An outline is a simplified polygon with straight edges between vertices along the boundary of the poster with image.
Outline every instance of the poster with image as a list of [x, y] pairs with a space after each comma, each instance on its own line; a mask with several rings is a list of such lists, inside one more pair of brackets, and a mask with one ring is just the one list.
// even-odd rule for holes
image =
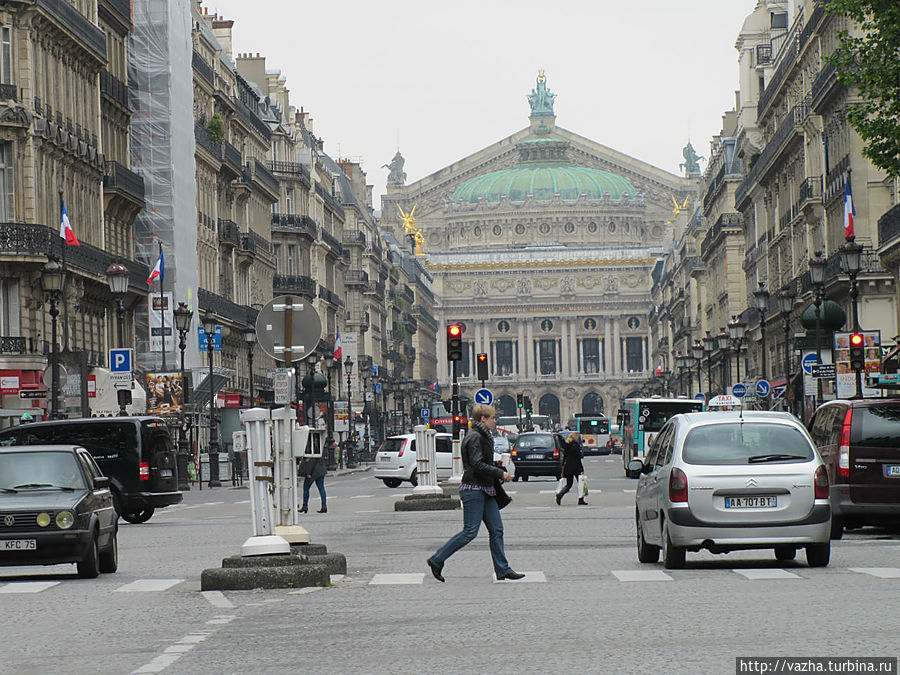
[[183, 386], [181, 372], [160, 372], [147, 374], [147, 414], [174, 415], [181, 413], [183, 400]]
[[[837, 375], [837, 398], [848, 398], [856, 395], [856, 373], [850, 366], [849, 332], [835, 333], [835, 360]], [[864, 397], [874, 397], [881, 396], [881, 390], [867, 386], [867, 380], [866, 373], [876, 373], [880, 372], [881, 346], [881, 339], [880, 330], [874, 331], [863, 331], [865, 350], [865, 363], [862, 373], [862, 393]]]

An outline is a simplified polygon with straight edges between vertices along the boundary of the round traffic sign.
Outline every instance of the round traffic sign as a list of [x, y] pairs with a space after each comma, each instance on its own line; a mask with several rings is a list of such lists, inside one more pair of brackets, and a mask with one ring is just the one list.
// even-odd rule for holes
[[819, 363], [816, 353], [811, 352], [804, 356], [802, 360], [802, 367], [804, 371], [807, 375], [811, 375], [812, 371], [812, 366]]
[[[256, 334], [259, 345], [267, 354], [277, 361], [301, 361], [315, 350], [321, 338], [322, 328], [320, 317], [310, 301], [303, 298], [283, 295], [275, 298], [267, 303], [259, 312], [256, 324]], [[289, 327], [286, 320], [288, 313], [291, 317]]]
[[759, 397], [764, 398], [768, 397], [771, 389], [770, 384], [767, 380], [761, 379], [757, 381], [755, 389], [756, 389], [756, 393]]
[[491, 391], [487, 388], [483, 388], [476, 391], [474, 399], [476, 404], [492, 405], [493, 400], [493, 395]]
[[743, 398], [746, 394], [747, 390], [745, 385], [741, 383], [738, 383], [732, 386], [732, 395], [738, 398]]

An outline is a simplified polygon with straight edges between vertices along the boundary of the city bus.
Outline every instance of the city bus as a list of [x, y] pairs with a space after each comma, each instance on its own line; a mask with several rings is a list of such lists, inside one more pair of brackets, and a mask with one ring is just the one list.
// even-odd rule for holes
[[630, 473], [627, 469], [628, 463], [634, 459], [643, 459], [652, 440], [670, 418], [676, 414], [690, 412], [702, 412], [705, 408], [704, 401], [684, 398], [673, 398], [652, 397], [648, 398], [629, 398], [624, 400], [624, 406], [619, 412], [619, 423], [622, 430], [623, 452], [623, 467], [626, 477], [638, 478], [640, 473]]
[[610, 419], [603, 415], [579, 415], [574, 418], [575, 430], [580, 434], [583, 446], [581, 451], [585, 454], [607, 454], [611, 451], [607, 448], [607, 444], [610, 439]]
[[[446, 408], [442, 401], [436, 401], [431, 403], [430, 408], [430, 415], [427, 421], [427, 426], [439, 432], [443, 432], [452, 433], [453, 421], [452, 415]], [[467, 412], [467, 401], [461, 399], [460, 404], [460, 429], [461, 437], [464, 436], [469, 427], [469, 422]]]

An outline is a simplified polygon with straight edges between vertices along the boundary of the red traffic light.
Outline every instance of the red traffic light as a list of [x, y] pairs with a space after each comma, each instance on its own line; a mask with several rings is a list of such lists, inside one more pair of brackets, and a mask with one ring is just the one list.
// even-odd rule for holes
[[485, 353], [479, 353], [478, 356], [478, 361], [486, 361], [487, 359], [487, 354]]
[[462, 329], [460, 325], [455, 324], [449, 326], [448, 330], [449, 336], [457, 337], [461, 335]]
[[864, 336], [860, 333], [853, 333], [850, 337], [850, 347], [862, 347], [864, 342]]

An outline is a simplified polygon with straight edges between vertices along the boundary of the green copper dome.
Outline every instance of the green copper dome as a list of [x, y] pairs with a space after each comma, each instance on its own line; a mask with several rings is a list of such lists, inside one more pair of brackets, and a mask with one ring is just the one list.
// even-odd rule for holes
[[489, 202], [499, 202], [504, 195], [511, 201], [524, 201], [530, 193], [535, 200], [546, 201], [552, 200], [557, 193], [564, 200], [575, 200], [583, 194], [589, 199], [601, 199], [607, 192], [612, 199], [636, 196], [637, 191], [629, 181], [617, 175], [597, 169], [560, 163], [535, 162], [520, 164], [512, 168], [492, 172], [470, 179], [459, 186], [452, 196], [452, 203], [478, 203], [482, 198]]

